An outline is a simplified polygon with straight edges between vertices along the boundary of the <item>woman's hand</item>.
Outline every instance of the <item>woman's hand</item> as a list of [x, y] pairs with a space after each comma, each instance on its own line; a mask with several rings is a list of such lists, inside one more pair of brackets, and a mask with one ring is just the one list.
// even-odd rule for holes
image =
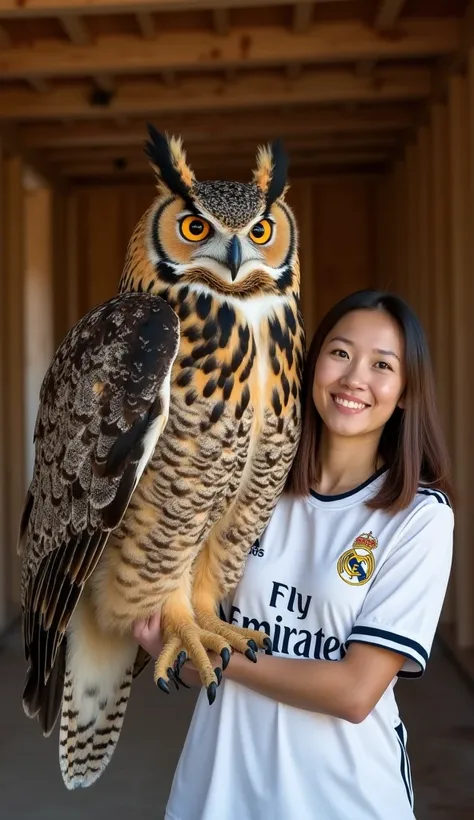
[[157, 658], [161, 652], [163, 644], [160, 627], [161, 617], [160, 612], [156, 612], [150, 619], [135, 621], [132, 630], [132, 634], [138, 642], [153, 658]]

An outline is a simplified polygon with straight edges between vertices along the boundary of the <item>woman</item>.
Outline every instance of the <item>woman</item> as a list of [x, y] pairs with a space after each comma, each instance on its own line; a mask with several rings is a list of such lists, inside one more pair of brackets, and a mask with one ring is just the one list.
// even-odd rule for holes
[[[302, 440], [287, 487], [262, 538], [249, 555], [244, 575], [224, 614], [231, 623], [263, 629], [272, 637], [273, 655], [260, 654], [257, 664], [234, 652], [212, 708], [201, 692], [173, 783], [166, 820], [294, 820], [407, 820], [413, 817], [413, 795], [404, 728], [393, 694], [397, 676], [420, 677], [425, 669], [444, 598], [451, 565], [453, 525], [448, 461], [435, 407], [434, 387], [426, 342], [416, 317], [398, 296], [363, 290], [341, 301], [326, 316], [312, 341], [306, 368]], [[160, 652], [159, 617], [136, 625], [135, 636], [155, 657]], [[185, 681], [200, 684], [192, 667], [182, 672]]]

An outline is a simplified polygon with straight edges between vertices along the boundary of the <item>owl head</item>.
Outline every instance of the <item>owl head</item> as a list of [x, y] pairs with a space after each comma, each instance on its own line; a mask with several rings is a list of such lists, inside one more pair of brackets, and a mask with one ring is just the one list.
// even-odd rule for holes
[[[146, 247], [146, 259], [152, 264], [146, 276], [141, 273], [141, 285], [160, 292], [160, 286], [183, 285], [243, 298], [266, 293], [283, 294], [288, 290], [297, 291], [297, 231], [294, 217], [285, 200], [287, 185], [287, 159], [280, 142], [259, 148], [252, 180], [248, 183], [228, 181], [198, 181], [188, 162], [180, 138], [164, 136], [149, 125], [149, 137], [145, 149], [156, 176], [158, 195], [149, 212], [139, 225], [129, 248], [129, 254], [135, 254], [135, 263], [127, 266], [129, 271], [134, 267], [136, 280], [140, 267], [137, 263], [138, 244]], [[134, 282], [129, 280], [126, 289], [135, 289]], [[150, 276], [155, 276], [155, 284], [150, 281]]]

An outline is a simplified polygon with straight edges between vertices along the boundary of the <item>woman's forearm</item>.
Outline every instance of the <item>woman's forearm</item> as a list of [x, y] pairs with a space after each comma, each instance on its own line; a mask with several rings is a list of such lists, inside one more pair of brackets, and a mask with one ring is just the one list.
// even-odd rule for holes
[[224, 676], [272, 699], [295, 707], [344, 719], [357, 724], [366, 717], [365, 700], [361, 695], [360, 686], [356, 686], [350, 666], [341, 661], [307, 660], [288, 659], [259, 654], [257, 663], [252, 663], [242, 655], [235, 653]]

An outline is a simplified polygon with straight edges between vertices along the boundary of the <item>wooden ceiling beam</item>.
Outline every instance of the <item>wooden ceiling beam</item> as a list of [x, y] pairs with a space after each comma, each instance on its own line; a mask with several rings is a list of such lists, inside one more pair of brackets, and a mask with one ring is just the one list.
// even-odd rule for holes
[[[400, 140], [400, 135], [393, 133], [364, 134], [320, 135], [319, 137], [300, 139], [285, 139], [285, 146], [291, 161], [302, 152], [308, 151], [318, 152], [368, 150], [396, 147]], [[44, 159], [53, 166], [70, 162], [86, 163], [101, 162], [112, 162], [121, 156], [129, 161], [144, 159], [144, 151], [141, 143], [121, 148], [106, 146], [73, 149], [69, 148], [43, 150]], [[250, 158], [255, 157], [259, 142], [245, 138], [239, 141], [231, 140], [218, 141], [219, 154], [227, 158], [246, 154]], [[204, 157], [214, 158], [216, 154], [216, 143], [198, 144], [186, 142], [187, 155], [191, 164], [202, 163]]]
[[40, 77], [35, 77], [33, 78], [26, 78], [28, 83], [37, 93], [44, 94], [51, 92], [51, 87], [49, 83]]
[[214, 32], [219, 36], [226, 36], [229, 34], [231, 26], [230, 25], [230, 14], [229, 9], [225, 8], [217, 8], [213, 10], [213, 24]]
[[379, 0], [379, 4], [374, 25], [375, 28], [380, 31], [392, 29], [396, 25], [397, 21], [401, 14], [406, 3], [406, 0]]
[[156, 31], [155, 22], [153, 17], [151, 13], [147, 12], [139, 12], [136, 16], [137, 23], [142, 37], [148, 40], [153, 40], [156, 36]]
[[[288, 5], [288, 0], [27, 0], [27, 2], [16, 0], [0, 0], [0, 16], [15, 18], [48, 17], [72, 14], [78, 15], [133, 14], [144, 12], [180, 12], [194, 10], [221, 8], [247, 8]], [[300, 0], [300, 4], [308, 3], [312, 4], [315, 0]], [[339, 0], [325, 0], [325, 2], [339, 2]]]
[[[59, 19], [61, 26], [73, 45], [74, 46], [79, 46], [86, 47], [92, 45], [92, 39], [87, 26], [81, 18], [73, 15], [68, 15], [66, 16], [60, 16]], [[35, 46], [30, 43], [25, 48], [29, 49]]]
[[293, 8], [293, 18], [292, 25], [293, 31], [297, 34], [305, 34], [311, 27], [313, 20], [313, 3], [307, 3], [297, 2]]
[[116, 88], [116, 84], [114, 78], [109, 75], [104, 74], [94, 75], [94, 82], [97, 88], [109, 94], [115, 93]]
[[[334, 166], [381, 164], [387, 162], [391, 156], [390, 152], [384, 151], [350, 151], [346, 153], [338, 152], [319, 157], [302, 156], [292, 164], [292, 177], [297, 176], [299, 167], [310, 168], [316, 171]], [[126, 178], [129, 174], [142, 174], [152, 179], [150, 167], [144, 161], [133, 161], [120, 168], [109, 163], [97, 164], [82, 164], [74, 163], [63, 166], [60, 170], [61, 175], [67, 178], [78, 177], [122, 176]], [[228, 157], [218, 163], [214, 162], [210, 166], [208, 159], [205, 165], [193, 165], [198, 176], [202, 176], [202, 169], [206, 169], [210, 178], [227, 177], [229, 169], [233, 171], [242, 170], [247, 177], [253, 168], [247, 157], [242, 158]]]
[[[244, 69], [304, 63], [308, 65], [365, 60], [388, 60], [440, 56], [454, 53], [460, 44], [460, 21], [455, 18], [439, 19], [409, 19], [404, 22], [403, 31], [396, 38], [377, 33], [373, 28], [361, 21], [352, 20], [314, 25], [305, 33], [297, 35], [278, 26], [269, 26], [250, 28], [232, 28], [225, 39], [213, 32], [170, 31], [154, 40], [144, 40], [138, 35], [109, 36], [100, 39], [93, 45], [58, 43], [48, 49], [39, 41], [5, 49], [2, 53], [2, 78], [9, 79], [38, 75], [44, 76], [79, 77], [97, 73], [112, 74], [149, 73], [165, 71], [223, 70], [229, 67]], [[82, 29], [70, 31], [79, 43]]]
[[[412, 128], [415, 123], [415, 110], [408, 105], [379, 105], [361, 109], [354, 113], [333, 109], [303, 107], [303, 111], [296, 109], [290, 117], [269, 110], [260, 115], [256, 111], [250, 119], [207, 114], [188, 116], [161, 116], [156, 125], [163, 131], [173, 134], [180, 134], [186, 143], [198, 144], [203, 142], [215, 145], [217, 141], [229, 138], [245, 138], [256, 142], [265, 139], [270, 135], [280, 135], [284, 140], [312, 135], [316, 138], [326, 135], [345, 135], [365, 133], [403, 132]], [[146, 120], [129, 121], [125, 127], [117, 128], [115, 121], [111, 120], [79, 121], [71, 124], [29, 123], [21, 127], [21, 133], [24, 144], [39, 149], [49, 148], [53, 149], [96, 146], [109, 146], [113, 149], [133, 144], [142, 145], [146, 137]]]
[[94, 105], [88, 83], [57, 84], [49, 94], [40, 96], [31, 91], [0, 87], [0, 119], [31, 120], [71, 117], [90, 118], [116, 117], [121, 115], [154, 116], [167, 112], [220, 111], [247, 108], [257, 109], [288, 105], [332, 104], [352, 102], [379, 102], [427, 99], [431, 92], [431, 72], [422, 66], [380, 67], [375, 83], [369, 78], [357, 77], [352, 70], [307, 70], [291, 83], [277, 72], [247, 72], [239, 76], [230, 84], [217, 77], [201, 77], [184, 80], [171, 87], [152, 81], [134, 81], [121, 84], [112, 99], [105, 105]]
[[4, 26], [0, 25], [0, 49], [9, 48], [11, 44], [11, 39], [7, 31]]

